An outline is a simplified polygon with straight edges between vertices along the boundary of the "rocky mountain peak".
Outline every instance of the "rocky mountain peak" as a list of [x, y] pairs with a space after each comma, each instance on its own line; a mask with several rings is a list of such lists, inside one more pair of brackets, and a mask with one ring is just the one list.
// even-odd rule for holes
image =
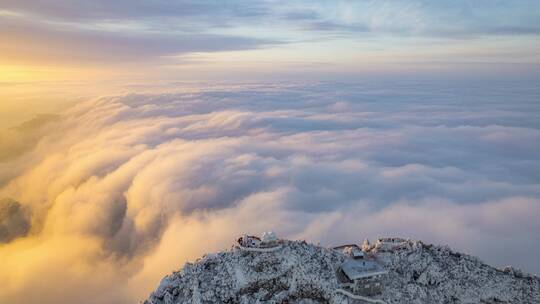
[[304, 241], [276, 240], [271, 236], [272, 245], [260, 247], [257, 243], [247, 246], [237, 243], [229, 250], [204, 256], [193, 263], [188, 263], [180, 270], [165, 277], [157, 288], [144, 303], [150, 304], [204, 303], [412, 303], [540, 303], [540, 279], [512, 268], [498, 269], [485, 264], [476, 257], [454, 251], [447, 246], [441, 246], [400, 238], [381, 238], [372, 243], [366, 242], [358, 246], [366, 256], [357, 258], [368, 259], [382, 267], [386, 271], [376, 279], [382, 284], [381, 291], [365, 296], [355, 294], [352, 289], [346, 290], [340, 275], [344, 263], [355, 258], [345, 251], [313, 245]]

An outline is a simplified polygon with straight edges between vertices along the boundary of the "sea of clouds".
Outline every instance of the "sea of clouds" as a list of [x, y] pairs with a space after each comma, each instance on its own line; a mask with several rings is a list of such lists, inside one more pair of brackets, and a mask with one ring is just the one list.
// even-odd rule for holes
[[201, 86], [162, 93], [110, 96], [81, 102], [57, 115], [43, 115], [20, 126], [0, 132], [0, 303], [132, 303], [145, 298], [162, 276], [205, 253], [225, 249], [241, 234], [274, 230], [283, 237], [334, 245], [344, 242], [360, 242], [366, 237], [394, 235], [451, 245], [455, 249], [480, 256], [485, 261], [498, 266], [513, 264], [530, 272], [540, 273], [540, 220], [540, 89], [525, 84], [439, 83], [325, 83], [307, 82]]

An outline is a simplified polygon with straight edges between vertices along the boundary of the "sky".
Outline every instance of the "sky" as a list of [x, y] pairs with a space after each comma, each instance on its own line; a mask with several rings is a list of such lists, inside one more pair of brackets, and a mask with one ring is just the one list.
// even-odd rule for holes
[[81, 0], [67, 1], [3, 0], [0, 6], [0, 81], [115, 79], [172, 79], [177, 80], [238, 79], [298, 77], [349, 77], [353, 75], [367, 75], [410, 74], [412, 69], [417, 74], [474, 74], [487, 75], [495, 71], [516, 74], [538, 74], [540, 26], [538, 22], [540, 7], [538, 1], [330, 1], [162, 1], [85, 1]]
[[449, 246], [499, 268], [508, 264], [539, 275], [540, 155], [540, 2], [534, 1], [164, 1], [1, 0], [0, 5], [0, 231], [0, 303], [135, 303], [146, 298], [163, 276], [206, 253], [228, 249], [241, 234], [275, 230], [279, 236], [330, 246], [395, 235]]

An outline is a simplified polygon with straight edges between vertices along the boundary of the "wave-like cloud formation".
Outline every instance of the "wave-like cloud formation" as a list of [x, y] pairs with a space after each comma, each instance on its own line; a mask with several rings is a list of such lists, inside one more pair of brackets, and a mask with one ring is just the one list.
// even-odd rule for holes
[[244, 232], [257, 233], [271, 228], [285, 236], [332, 244], [385, 234], [395, 234], [450, 244], [499, 265], [512, 263], [539, 273], [540, 240], [538, 236], [540, 207], [540, 125], [537, 89], [464, 85], [457, 87], [430, 84], [430, 93], [422, 86], [398, 86], [310, 83], [224, 86], [179, 93], [116, 96], [80, 103], [54, 119], [40, 119], [29, 128], [11, 128], [1, 148], [0, 170], [0, 301], [4, 303], [121, 303], [142, 300], [165, 274], [202, 253], [227, 247], [235, 237]]

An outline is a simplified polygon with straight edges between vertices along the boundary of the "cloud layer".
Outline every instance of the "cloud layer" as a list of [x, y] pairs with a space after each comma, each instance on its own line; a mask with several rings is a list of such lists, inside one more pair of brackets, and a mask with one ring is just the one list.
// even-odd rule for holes
[[302, 238], [329, 245], [389, 234], [448, 244], [498, 265], [513, 264], [538, 273], [540, 198], [540, 129], [538, 89], [515, 84], [423, 84], [405, 83], [349, 84], [321, 83], [208, 86], [180, 93], [140, 94], [106, 97], [77, 104], [54, 119], [37, 120], [30, 128], [9, 129], [10, 140], [18, 139], [17, 153], [1, 151], [0, 169], [0, 228], [4, 236], [0, 241], [0, 258], [5, 266], [0, 271], [0, 302], [39, 302], [118, 303], [143, 299], [163, 275], [202, 253], [226, 248], [241, 232], [258, 233], [272, 228], [289, 238]]

